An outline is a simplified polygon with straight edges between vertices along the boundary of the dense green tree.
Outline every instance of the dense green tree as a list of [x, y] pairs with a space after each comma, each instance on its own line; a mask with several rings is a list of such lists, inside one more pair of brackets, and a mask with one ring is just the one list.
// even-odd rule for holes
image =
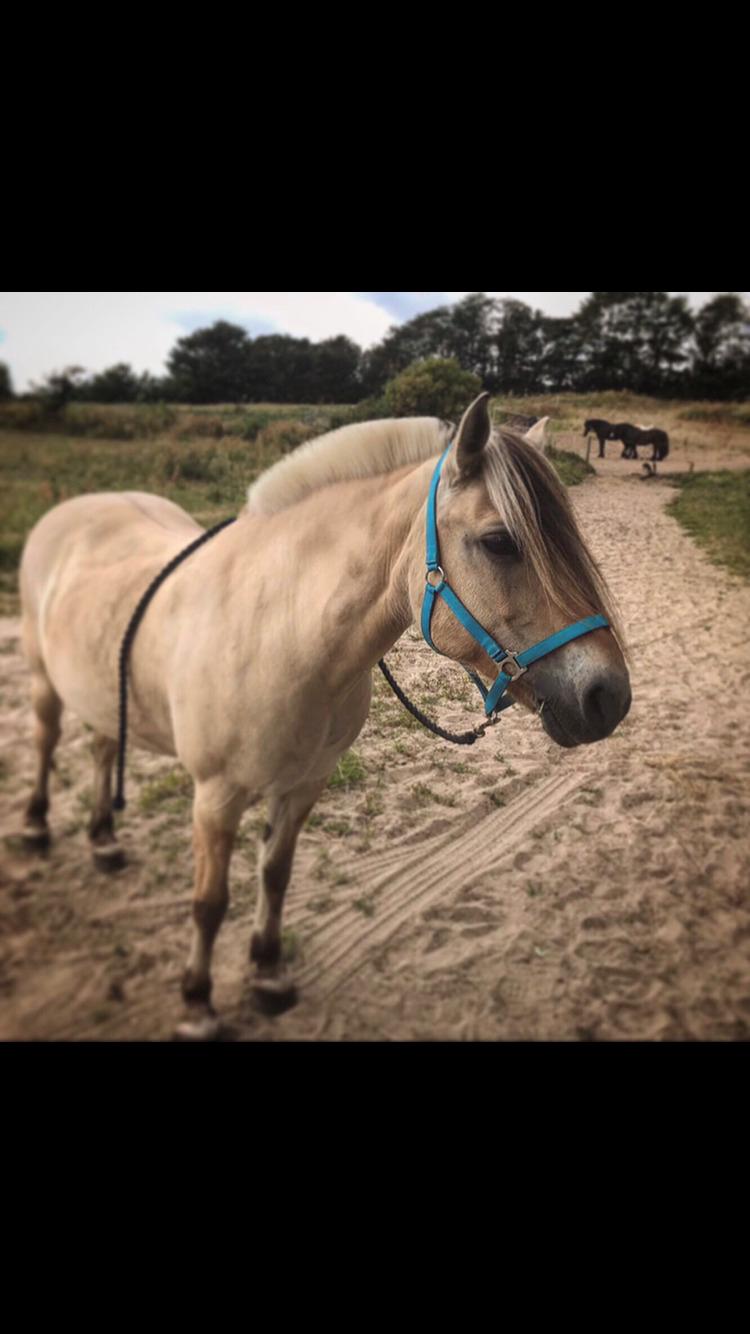
[[181, 400], [194, 404], [247, 401], [247, 358], [250, 340], [245, 329], [225, 321], [217, 321], [211, 326], [179, 339], [168, 358], [168, 370]]
[[245, 397], [249, 402], [300, 403], [310, 401], [306, 396], [311, 390], [311, 343], [306, 339], [297, 339], [291, 335], [262, 335], [249, 343], [245, 358]]
[[473, 293], [449, 309], [449, 318], [444, 321], [445, 326], [440, 355], [455, 358], [464, 369], [477, 375], [486, 386], [491, 387], [496, 371], [497, 355], [496, 351], [498, 327], [501, 321], [501, 307], [498, 302], [480, 293]]
[[358, 374], [361, 350], [353, 340], [341, 335], [312, 345], [313, 359], [312, 376], [316, 395], [309, 401], [319, 403], [356, 403], [360, 390]]
[[695, 318], [694, 345], [691, 351], [691, 392], [698, 397], [745, 397], [750, 391], [750, 309], [737, 294], [727, 293], [719, 295], [702, 307]]
[[504, 393], [525, 394], [537, 392], [543, 387], [542, 370], [544, 343], [542, 324], [544, 318], [540, 312], [535, 312], [526, 304], [515, 299], [505, 299], [498, 302], [499, 314], [495, 337], [496, 353], [495, 370], [492, 382], [488, 387]]
[[391, 328], [383, 341], [363, 354], [360, 372], [362, 391], [366, 396], [380, 393], [387, 382], [417, 361], [431, 357], [449, 357], [449, 336], [451, 317], [451, 307], [441, 307], [418, 316], [402, 325]]
[[629, 389], [636, 392], [653, 393], [675, 388], [678, 381], [678, 368], [687, 360], [689, 339], [693, 329], [693, 317], [684, 296], [671, 297], [666, 292], [636, 292], [632, 293], [593, 293], [576, 315], [583, 337], [580, 389]]
[[0, 401], [11, 399], [14, 395], [9, 367], [4, 363], [0, 362]]
[[543, 389], [554, 392], [567, 391], [574, 392], [581, 379], [585, 356], [584, 340], [582, 331], [575, 317], [542, 317], [540, 324], [540, 382]]
[[41, 401], [49, 412], [54, 413], [61, 412], [68, 403], [79, 396], [82, 383], [86, 373], [83, 367], [76, 366], [70, 366], [59, 372], [54, 372], [45, 377], [39, 384], [31, 384], [32, 395]]
[[140, 379], [127, 363], [119, 363], [95, 375], [82, 386], [78, 396], [91, 402], [104, 404], [137, 402], [139, 398]]

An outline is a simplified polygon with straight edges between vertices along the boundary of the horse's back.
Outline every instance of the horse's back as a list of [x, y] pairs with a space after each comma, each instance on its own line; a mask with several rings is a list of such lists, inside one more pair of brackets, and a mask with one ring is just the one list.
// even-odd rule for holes
[[186, 545], [203, 531], [190, 516], [171, 501], [147, 493], [125, 492], [81, 495], [63, 502], [46, 513], [31, 531], [24, 547], [20, 570], [21, 594], [25, 612], [33, 613], [48, 590], [50, 580], [58, 581], [64, 570], [76, 566], [85, 578], [96, 579], [97, 573], [125, 561], [164, 557], [165, 561], [182, 545]]

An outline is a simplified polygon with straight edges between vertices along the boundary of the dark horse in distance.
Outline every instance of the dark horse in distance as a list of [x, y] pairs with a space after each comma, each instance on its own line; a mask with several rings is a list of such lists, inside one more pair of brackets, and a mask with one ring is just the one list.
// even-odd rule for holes
[[596, 434], [599, 442], [599, 458], [605, 458], [605, 453], [604, 445], [607, 439], [613, 438], [609, 433], [614, 429], [611, 423], [601, 419], [590, 419], [586, 421], [583, 434], [585, 439], [591, 433]]
[[638, 459], [637, 450], [639, 446], [651, 445], [653, 449], [651, 462], [662, 461], [669, 453], [669, 438], [666, 432], [657, 428], [643, 428], [626, 423], [621, 423], [611, 427], [608, 439], [621, 441], [624, 446], [621, 458]]

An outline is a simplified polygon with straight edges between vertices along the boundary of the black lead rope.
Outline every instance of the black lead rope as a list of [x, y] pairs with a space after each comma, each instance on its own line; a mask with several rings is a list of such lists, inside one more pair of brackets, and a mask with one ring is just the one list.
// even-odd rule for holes
[[488, 727], [493, 726], [496, 720], [493, 718], [471, 731], [459, 734], [453, 734], [443, 729], [424, 714], [411, 702], [401, 689], [387, 667], [384, 660], [379, 660], [378, 665], [386, 680], [396, 696], [412, 715], [428, 730], [442, 739], [458, 745], [472, 745], [483, 736]]
[[149, 604], [157, 590], [175, 569], [196, 550], [223, 529], [236, 521], [233, 517], [220, 523], [204, 533], [173, 558], [152, 581], [140, 599], [130, 619], [121, 644], [119, 656], [119, 720], [116, 794], [113, 803], [114, 809], [120, 811], [125, 808], [124, 783], [125, 758], [127, 735], [127, 673], [129, 656], [136, 633]]
[[[122, 640], [119, 656], [119, 713], [117, 779], [113, 808], [118, 811], [125, 810], [124, 781], [127, 734], [127, 704], [128, 662], [134, 639], [147, 608], [158, 589], [174, 570], [197, 549], [236, 520], [232, 517], [208, 530], [174, 557], [151, 582], [140, 599], [131, 617]], [[471, 731], [460, 734], [451, 734], [437, 725], [424, 714], [409, 700], [391, 674], [383, 659], [378, 664], [386, 680], [396, 696], [408, 711], [429, 731], [440, 738], [458, 745], [473, 745], [497, 719], [491, 719]]]

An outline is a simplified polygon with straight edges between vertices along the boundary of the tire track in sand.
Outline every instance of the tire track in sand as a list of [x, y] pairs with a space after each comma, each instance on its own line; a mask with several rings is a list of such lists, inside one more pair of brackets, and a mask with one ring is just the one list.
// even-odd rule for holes
[[373, 950], [383, 946], [413, 918], [435, 903], [461, 888], [467, 878], [484, 874], [526, 837], [530, 830], [571, 796], [586, 780], [587, 774], [579, 773], [555, 774], [515, 798], [508, 806], [495, 811], [457, 837], [450, 830], [426, 852], [423, 844], [407, 856], [400, 854], [397, 867], [386, 867], [360, 883], [363, 892], [385, 891], [377, 900], [375, 917], [368, 920], [348, 904], [319, 924], [306, 939], [306, 949], [313, 949], [315, 955], [297, 975], [299, 985], [306, 988], [320, 982], [317, 995], [326, 999], [360, 968]]

